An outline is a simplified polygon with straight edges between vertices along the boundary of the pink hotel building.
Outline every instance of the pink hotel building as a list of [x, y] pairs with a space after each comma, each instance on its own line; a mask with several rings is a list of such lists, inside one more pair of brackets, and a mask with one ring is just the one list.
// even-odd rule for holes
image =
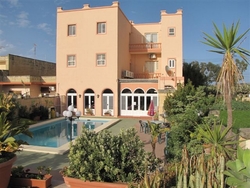
[[152, 23], [135, 24], [126, 17], [120, 8], [118, 2], [113, 2], [111, 6], [95, 7], [91, 7], [87, 4], [83, 4], [83, 8], [71, 10], [64, 10], [60, 7], [57, 8], [57, 30], [56, 53], [56, 73], [57, 93], [66, 96], [65, 109], [69, 105], [73, 104], [75, 108], [85, 113], [87, 108], [91, 108], [96, 116], [103, 116], [107, 110], [111, 111], [113, 116], [146, 116], [151, 100], [154, 101], [155, 109], [159, 114], [163, 113], [163, 103], [167, 92], [176, 88], [178, 83], [183, 83], [184, 79], [182, 72], [183, 57], [182, 46], [183, 41], [182, 36], [182, 9], [170, 14], [163, 10], [159, 13], [161, 17], [160, 22]]

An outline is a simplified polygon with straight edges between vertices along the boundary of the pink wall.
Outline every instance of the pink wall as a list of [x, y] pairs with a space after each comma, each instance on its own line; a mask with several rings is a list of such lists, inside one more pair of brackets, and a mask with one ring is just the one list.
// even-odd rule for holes
[[[156, 72], [165, 77], [165, 66], [170, 58], [175, 58], [177, 63], [176, 68], [173, 70], [180, 79], [182, 79], [182, 11], [172, 14], [168, 14], [163, 11], [161, 14], [161, 19], [159, 23], [135, 24], [128, 20], [120, 8], [118, 2], [113, 2], [112, 6], [96, 7], [91, 7], [86, 3], [83, 8], [71, 10], [63, 10], [60, 6], [57, 10], [57, 40], [56, 44], [57, 84], [57, 92], [61, 95], [66, 95], [69, 89], [75, 89], [77, 93], [77, 108], [83, 112], [84, 110], [84, 97], [78, 98], [79, 94], [83, 95], [87, 88], [94, 90], [95, 96], [101, 95], [105, 89], [112, 89], [114, 96], [114, 116], [118, 116], [119, 106], [119, 92], [126, 87], [133, 89], [140, 87], [146, 90], [149, 88], [162, 89], [163, 84], [155, 83], [140, 83], [140, 80], [136, 83], [127, 83], [119, 86], [119, 79], [122, 79], [122, 70], [128, 70], [137, 73], [143, 73], [145, 62], [150, 60], [148, 52], [136, 52], [130, 53], [129, 44], [144, 43], [144, 37], [145, 33], [155, 32], [158, 33], [158, 42], [161, 43], [161, 50], [156, 52], [157, 57], [154, 61], [158, 61], [158, 68]], [[96, 53], [104, 53], [106, 56], [106, 66], [96, 66]], [[96, 116], [102, 116], [102, 97], [95, 97], [95, 104]], [[106, 22], [106, 34], [97, 34], [97, 22]], [[76, 55], [76, 67], [67, 67], [67, 55]], [[67, 27], [72, 24], [76, 24], [76, 36], [67, 36]], [[170, 26], [176, 28], [176, 35], [169, 37], [167, 33]], [[169, 84], [175, 85], [172, 79], [164, 79], [169, 80]], [[159, 77], [158, 82], [164, 82]]]

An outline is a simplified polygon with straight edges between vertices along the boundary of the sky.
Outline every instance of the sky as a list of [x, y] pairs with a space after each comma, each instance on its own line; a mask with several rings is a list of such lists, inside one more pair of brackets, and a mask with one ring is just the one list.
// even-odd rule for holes
[[[165, 9], [167, 13], [174, 13], [179, 9], [183, 9], [183, 55], [184, 61], [189, 63], [193, 61], [204, 62], [209, 62], [221, 64], [223, 56], [208, 51], [213, 49], [202, 43], [204, 35], [203, 32], [207, 33], [213, 37], [214, 32], [213, 22], [221, 29], [224, 23], [227, 28], [234, 23], [240, 22], [238, 34], [240, 35], [250, 28], [250, 0], [119, 0], [120, 7], [128, 19], [135, 23], [149, 23], [160, 22], [160, 11]], [[65, 10], [70, 9], [78, 9], [83, 7], [83, 4], [88, 4], [92, 7], [105, 6], [110, 6], [114, 0], [0, 0], [0, 56], [11, 54], [43, 60], [56, 63], [56, 13], [57, 7], [61, 7]], [[249, 31], [240, 46], [250, 51], [250, 33]], [[248, 70], [244, 72], [245, 81], [250, 83], [250, 64]]]

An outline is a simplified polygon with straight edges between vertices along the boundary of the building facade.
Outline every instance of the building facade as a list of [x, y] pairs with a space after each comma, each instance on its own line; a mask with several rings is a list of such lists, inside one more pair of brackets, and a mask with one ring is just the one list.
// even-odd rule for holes
[[9, 93], [15, 93], [19, 97], [41, 97], [45, 95], [56, 95], [56, 64], [54, 63], [40, 60], [9, 54], [5, 56], [0, 56], [0, 88], [2, 92]]
[[160, 11], [161, 19], [158, 23], [136, 24], [128, 20], [120, 8], [118, 1], [109, 6], [97, 7], [91, 7], [85, 3], [81, 9], [64, 10], [60, 7], [57, 8], [56, 70], [57, 93], [66, 98], [64, 105], [65, 110], [71, 104], [80, 111], [86, 112], [86, 109], [91, 108], [96, 116], [102, 116], [106, 111], [110, 111], [113, 116], [147, 116], [147, 112], [151, 101], [153, 100], [155, 106], [155, 110], [162, 114], [163, 101], [168, 90], [175, 89], [179, 83], [183, 83], [184, 79], [182, 73], [183, 54], [182, 49], [182, 10], [179, 10], [175, 13], [169, 14], [164, 11]]

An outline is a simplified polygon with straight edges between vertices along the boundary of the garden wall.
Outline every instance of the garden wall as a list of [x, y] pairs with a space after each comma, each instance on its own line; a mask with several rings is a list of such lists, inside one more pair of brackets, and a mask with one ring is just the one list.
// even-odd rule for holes
[[28, 110], [32, 105], [38, 106], [42, 106], [47, 107], [49, 110], [54, 109], [56, 113], [57, 112], [60, 117], [62, 113], [61, 111], [62, 107], [62, 106], [66, 106], [60, 101], [65, 101], [65, 96], [57, 96], [55, 97], [45, 97], [29, 98], [17, 99], [21, 106], [27, 106]]

